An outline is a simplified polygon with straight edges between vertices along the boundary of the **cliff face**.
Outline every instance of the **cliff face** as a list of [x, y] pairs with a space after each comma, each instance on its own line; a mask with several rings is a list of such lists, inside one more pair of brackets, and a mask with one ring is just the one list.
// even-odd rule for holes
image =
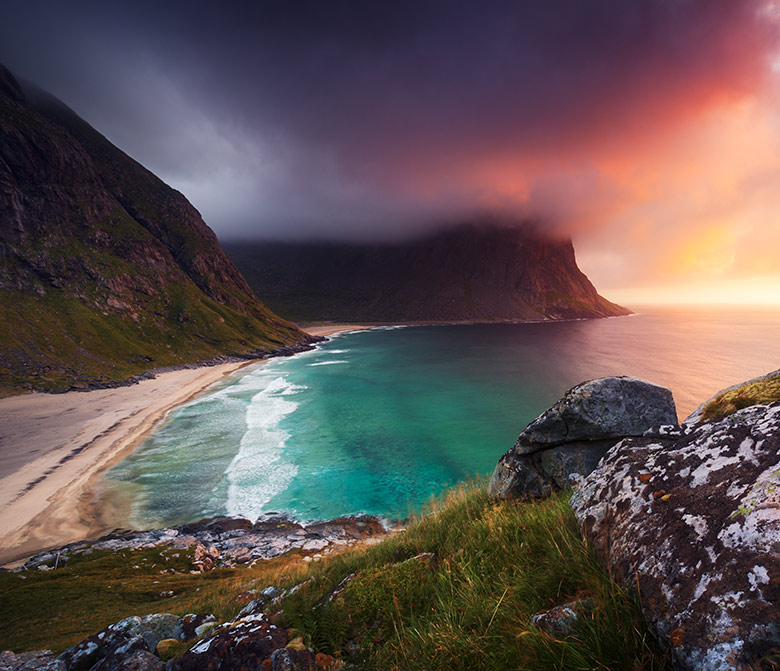
[[306, 336], [273, 313], [260, 302], [218, 244], [215, 235], [185, 198], [109, 142], [58, 100], [39, 90], [23, 91], [9, 72], [0, 66], [0, 385], [44, 389], [112, 383], [151, 368], [205, 360], [224, 355], [248, 355], [303, 341]]
[[224, 246], [259, 296], [273, 309], [291, 319], [347, 321], [525, 321], [617, 316], [631, 312], [602, 298], [585, 275], [577, 268], [572, 241], [546, 238], [527, 225], [505, 226], [489, 224], [460, 226], [400, 245], [349, 245], [330, 243], [228, 243]]

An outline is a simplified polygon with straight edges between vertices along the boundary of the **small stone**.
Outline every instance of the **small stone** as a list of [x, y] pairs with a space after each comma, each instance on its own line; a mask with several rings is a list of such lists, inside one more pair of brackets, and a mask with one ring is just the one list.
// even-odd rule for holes
[[165, 660], [170, 659], [169, 654], [176, 650], [180, 643], [179, 639], [171, 638], [163, 639], [159, 641], [155, 649], [155, 651], [159, 657]]
[[591, 599], [578, 599], [542, 612], [538, 613], [532, 617], [531, 623], [552, 636], [559, 639], [564, 639], [576, 634], [583, 620], [591, 615], [594, 605]]

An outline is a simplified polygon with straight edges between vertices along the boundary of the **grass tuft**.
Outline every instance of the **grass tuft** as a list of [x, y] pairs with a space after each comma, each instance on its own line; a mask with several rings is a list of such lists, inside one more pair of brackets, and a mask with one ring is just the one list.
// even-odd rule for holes
[[702, 416], [704, 420], [720, 419], [740, 410], [751, 406], [770, 403], [780, 400], [780, 375], [767, 378], [748, 383], [737, 388], [721, 393], [704, 407]]

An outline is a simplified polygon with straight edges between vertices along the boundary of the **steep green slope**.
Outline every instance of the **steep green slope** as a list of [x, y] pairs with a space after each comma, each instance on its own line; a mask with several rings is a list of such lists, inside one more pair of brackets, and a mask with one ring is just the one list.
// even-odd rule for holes
[[31, 95], [35, 109], [8, 71], [0, 68], [0, 387], [51, 390], [115, 383], [153, 368], [203, 361], [222, 356], [250, 356], [307, 341], [305, 334], [276, 316], [259, 301], [217, 243], [216, 237], [185, 198], [107, 141], [60, 102], [39, 91]]

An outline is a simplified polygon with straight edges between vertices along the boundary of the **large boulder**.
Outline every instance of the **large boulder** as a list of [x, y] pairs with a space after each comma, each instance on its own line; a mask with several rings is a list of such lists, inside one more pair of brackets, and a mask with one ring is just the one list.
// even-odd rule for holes
[[602, 378], [581, 383], [571, 389], [553, 406], [530, 423], [520, 435], [514, 447], [501, 458], [495, 469], [488, 488], [489, 494], [498, 499], [515, 498], [526, 499], [547, 496], [552, 490], [569, 486], [571, 475], [585, 476], [597, 466], [603, 455], [621, 439], [628, 436], [640, 436], [655, 427], [669, 425], [677, 428], [677, 416], [671, 390], [637, 378], [623, 376]]
[[584, 382], [568, 390], [562, 398], [528, 425], [518, 438], [515, 448], [518, 454], [530, 454], [554, 445], [575, 441], [590, 441], [641, 435], [652, 426], [677, 424], [677, 414], [672, 394], [669, 389], [634, 377], [620, 376], [601, 378]]
[[570, 501], [581, 529], [611, 573], [638, 588], [645, 617], [661, 642], [667, 642], [676, 669], [718, 670], [759, 668], [759, 661], [780, 644], [780, 422], [780, 402], [743, 409], [723, 419], [689, 426], [677, 436], [658, 435], [624, 440], [608, 452], [597, 469], [584, 479]]

